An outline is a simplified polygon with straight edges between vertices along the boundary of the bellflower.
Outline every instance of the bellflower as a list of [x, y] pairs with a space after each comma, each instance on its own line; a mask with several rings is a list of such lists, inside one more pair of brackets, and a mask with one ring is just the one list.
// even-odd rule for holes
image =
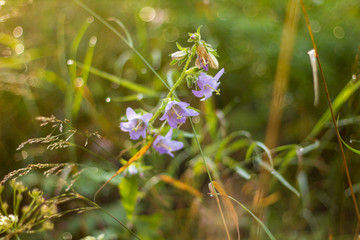
[[171, 156], [172, 157], [174, 157], [173, 153], [171, 152], [176, 151], [182, 149], [184, 146], [183, 142], [171, 140], [172, 135], [173, 131], [173, 128], [170, 128], [170, 129], [164, 138], [164, 136], [158, 136], [155, 140], [153, 144], [153, 147], [161, 154], [167, 154]]
[[200, 100], [203, 101], [210, 97], [214, 91], [219, 95], [219, 90], [217, 90], [218, 86], [220, 85], [219, 78], [223, 75], [224, 71], [224, 68], [222, 68], [213, 78], [210, 76], [202, 72], [200, 74], [197, 82], [198, 86], [200, 89], [199, 91], [195, 90], [192, 91], [193, 93], [196, 97], [200, 97], [204, 96], [205, 97]]
[[186, 117], [191, 116], [196, 116], [200, 114], [194, 110], [186, 108], [191, 104], [185, 102], [169, 101], [165, 108], [165, 112], [164, 115], [159, 119], [163, 122], [166, 118], [168, 121], [169, 125], [173, 128], [177, 128], [177, 124], [180, 123], [185, 123], [186, 119]]
[[151, 118], [153, 114], [149, 113], [144, 115], [136, 114], [134, 110], [132, 108], [128, 107], [126, 111], [128, 122], [124, 122], [120, 123], [120, 129], [125, 132], [129, 132], [130, 134], [130, 139], [135, 140], [139, 139], [141, 135], [144, 139], [146, 136], [146, 131], [148, 124], [148, 123]]

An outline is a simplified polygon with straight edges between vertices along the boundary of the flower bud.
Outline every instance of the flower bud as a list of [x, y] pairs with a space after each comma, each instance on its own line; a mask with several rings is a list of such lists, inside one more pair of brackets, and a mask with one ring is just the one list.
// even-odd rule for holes
[[187, 56], [187, 51], [183, 50], [179, 51], [177, 51], [175, 52], [170, 55], [173, 60], [177, 60], [179, 61], [183, 59]]
[[54, 224], [50, 221], [45, 221], [42, 225], [42, 229], [45, 230], [52, 230], [54, 228]]

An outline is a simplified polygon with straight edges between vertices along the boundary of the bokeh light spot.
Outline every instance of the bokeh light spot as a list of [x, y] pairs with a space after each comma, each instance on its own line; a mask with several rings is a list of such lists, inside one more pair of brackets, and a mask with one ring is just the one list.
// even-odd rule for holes
[[139, 16], [141, 19], [142, 20], [146, 22], [150, 22], [150, 21], [154, 20], [155, 16], [156, 16], [156, 12], [154, 8], [150, 7], [145, 7], [140, 10]]
[[13, 32], [13, 36], [16, 38], [18, 38], [22, 36], [23, 34], [23, 28], [20, 26], [18, 26], [14, 28]]
[[24, 45], [22, 44], [17, 44], [15, 47], [15, 51], [17, 55], [18, 53], [18, 55], [23, 53], [24, 51]]
[[174, 42], [179, 38], [180, 34], [179, 30], [175, 27], [169, 27], [163, 30], [163, 37], [165, 41], [170, 42]]
[[334, 26], [333, 32], [334, 36], [339, 39], [340, 39], [344, 38], [345, 34], [345, 33], [344, 29], [340, 26], [336, 26], [335, 28]]
[[70, 59], [68, 60], [67, 61], [67, 65], [73, 65], [74, 64], [74, 60]]
[[315, 20], [311, 20], [310, 23], [311, 28], [313, 33], [319, 33], [321, 30], [321, 23], [320, 25], [319, 21]]

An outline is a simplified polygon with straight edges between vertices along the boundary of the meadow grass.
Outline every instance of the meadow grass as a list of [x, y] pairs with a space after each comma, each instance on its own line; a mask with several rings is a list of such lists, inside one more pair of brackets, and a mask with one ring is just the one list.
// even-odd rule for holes
[[[0, 67], [4, 70], [0, 84], [4, 116], [2, 121], [8, 123], [16, 116], [15, 124], [0, 131], [4, 148], [0, 188], [0, 233], [1, 239], [219, 239], [358, 239], [360, 216], [357, 203], [360, 180], [356, 174], [357, 162], [357, 95], [360, 68], [358, 52], [349, 81], [344, 84], [327, 83], [325, 75], [336, 72], [328, 66], [337, 66], [324, 50], [318, 23], [332, 16], [319, 17], [309, 16], [312, 8], [328, 8], [324, 2], [306, 6], [303, 1], [290, 1], [283, 7], [282, 38], [278, 42], [277, 61], [258, 59], [250, 67], [246, 65], [256, 51], [265, 58], [272, 55], [271, 50], [259, 48], [262, 39], [256, 38], [259, 31], [267, 32], [264, 28], [274, 26], [261, 19], [251, 23], [258, 10], [252, 3], [227, 3], [197, 2], [195, 11], [209, 17], [206, 26], [201, 20], [183, 28], [189, 30], [177, 34], [181, 44], [169, 40], [181, 23], [176, 21], [164, 28], [162, 33], [156, 31], [163, 27], [155, 22], [167, 19], [166, 11], [185, 11], [174, 4], [171, 8], [151, 8], [145, 2], [122, 4], [123, 8], [140, 8], [134, 23], [125, 17], [114, 17], [100, 10], [107, 4], [74, 0], [68, 5], [58, 5], [67, 12], [57, 17], [56, 42], [50, 44], [56, 60], [47, 60], [49, 51], [38, 48], [28, 48], [26, 39], [17, 27], [11, 34], [4, 31], [0, 36], [0, 43], [5, 46], [0, 61]], [[230, 17], [237, 19], [243, 28], [253, 35], [244, 51], [233, 42], [238, 32], [224, 27], [231, 35], [220, 36], [221, 31], [210, 31], [212, 15], [224, 21]], [[315, 81], [302, 91], [314, 93], [313, 99], [289, 103], [289, 95], [294, 90], [292, 70], [297, 73], [302, 82], [311, 78]], [[10, 21], [22, 10], [33, 6], [31, 2], [15, 1], [4, 5]], [[307, 64], [306, 70], [292, 69], [291, 61], [300, 49]], [[272, 93], [263, 91], [269, 84], [263, 81], [267, 72], [274, 73], [275, 78]], [[303, 31], [307, 26], [312, 44], [296, 44], [298, 35], [305, 39], [308, 35]], [[242, 85], [244, 97], [229, 99], [237, 85]], [[255, 101], [257, 110], [266, 108], [265, 114], [242, 107], [250, 101]], [[238, 4], [244, 7], [245, 16], [239, 16], [230, 9]], [[333, 33], [336, 38], [344, 38], [344, 29], [337, 24]], [[249, 75], [244, 68], [252, 68], [255, 75], [249, 78], [255, 83], [240, 79]], [[258, 2], [267, 17], [276, 14], [266, 12], [270, 3]], [[290, 113], [299, 109], [307, 114], [294, 119]], [[343, 12], [348, 9], [344, 4], [328, 4]], [[249, 131], [242, 126], [246, 121], [255, 128]], [[12, 129], [16, 124], [21, 130], [12, 135]], [[26, 110], [32, 118], [20, 119]], [[249, 53], [246, 57], [234, 55], [242, 51]], [[317, 85], [317, 70], [323, 87]], [[155, 40], [154, 34], [162, 34], [163, 39]], [[172, 43], [171, 47], [159, 41], [164, 40]], [[51, 6], [38, 4], [39, 10]], [[324, 98], [324, 91], [328, 107], [320, 100]], [[310, 114], [310, 108], [316, 108], [316, 114]], [[309, 60], [306, 54], [313, 47]], [[35, 120], [40, 121], [40, 127], [35, 126]], [[196, 94], [204, 94], [201, 101]], [[220, 9], [209, 8], [218, 4]], [[160, 55], [171, 56], [163, 60]]]

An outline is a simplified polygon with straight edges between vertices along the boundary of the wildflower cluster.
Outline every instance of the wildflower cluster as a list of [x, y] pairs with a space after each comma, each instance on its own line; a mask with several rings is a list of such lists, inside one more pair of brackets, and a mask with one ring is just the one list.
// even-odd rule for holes
[[[205, 73], [211, 68], [218, 69], [219, 65], [217, 58], [217, 52], [207, 43], [201, 39], [200, 30], [200, 26], [196, 33], [189, 33], [189, 37], [188, 42], [193, 43], [192, 48], [184, 48], [177, 43], [178, 50], [169, 56], [172, 58], [171, 65], [177, 64], [181, 65], [186, 61], [184, 68], [179, 78], [170, 90], [167, 96], [163, 101], [159, 109], [153, 114], [140, 111], [137, 114], [132, 108], [128, 107], [126, 111], [127, 122], [120, 123], [120, 129], [125, 132], [129, 132], [131, 140], [136, 140], [141, 137], [145, 139], [147, 133], [157, 133], [152, 125], [159, 115], [163, 114], [158, 120], [169, 123], [170, 129], [165, 136], [160, 135], [156, 137], [153, 143], [153, 148], [161, 154], [167, 154], [173, 157], [173, 152], [183, 148], [184, 144], [179, 141], [171, 140], [174, 127], [178, 128], [186, 122], [186, 118], [199, 115], [198, 111], [191, 108], [189, 103], [181, 101], [173, 94], [177, 87], [186, 79], [188, 88], [196, 86], [192, 93], [203, 101], [211, 97], [214, 92], [219, 96], [220, 92], [218, 88], [220, 84], [219, 80], [225, 71], [222, 69], [213, 77]], [[189, 68], [190, 63], [196, 54], [195, 66]]]
[[[46, 200], [43, 197], [43, 192], [37, 189], [36, 188], [30, 191], [22, 183], [11, 179], [10, 185], [13, 190], [13, 208], [12, 206], [13, 213], [8, 213], [9, 205], [5, 202], [3, 202], [0, 195], [0, 233], [5, 233], [9, 236], [18, 234], [19, 233], [32, 233], [46, 230], [53, 229], [54, 225], [49, 219], [53, 217], [58, 213], [57, 209], [57, 205], [55, 202]], [[23, 200], [26, 195], [32, 199], [28, 205], [21, 206]], [[4, 190], [4, 185], [0, 185], [0, 194]]]

